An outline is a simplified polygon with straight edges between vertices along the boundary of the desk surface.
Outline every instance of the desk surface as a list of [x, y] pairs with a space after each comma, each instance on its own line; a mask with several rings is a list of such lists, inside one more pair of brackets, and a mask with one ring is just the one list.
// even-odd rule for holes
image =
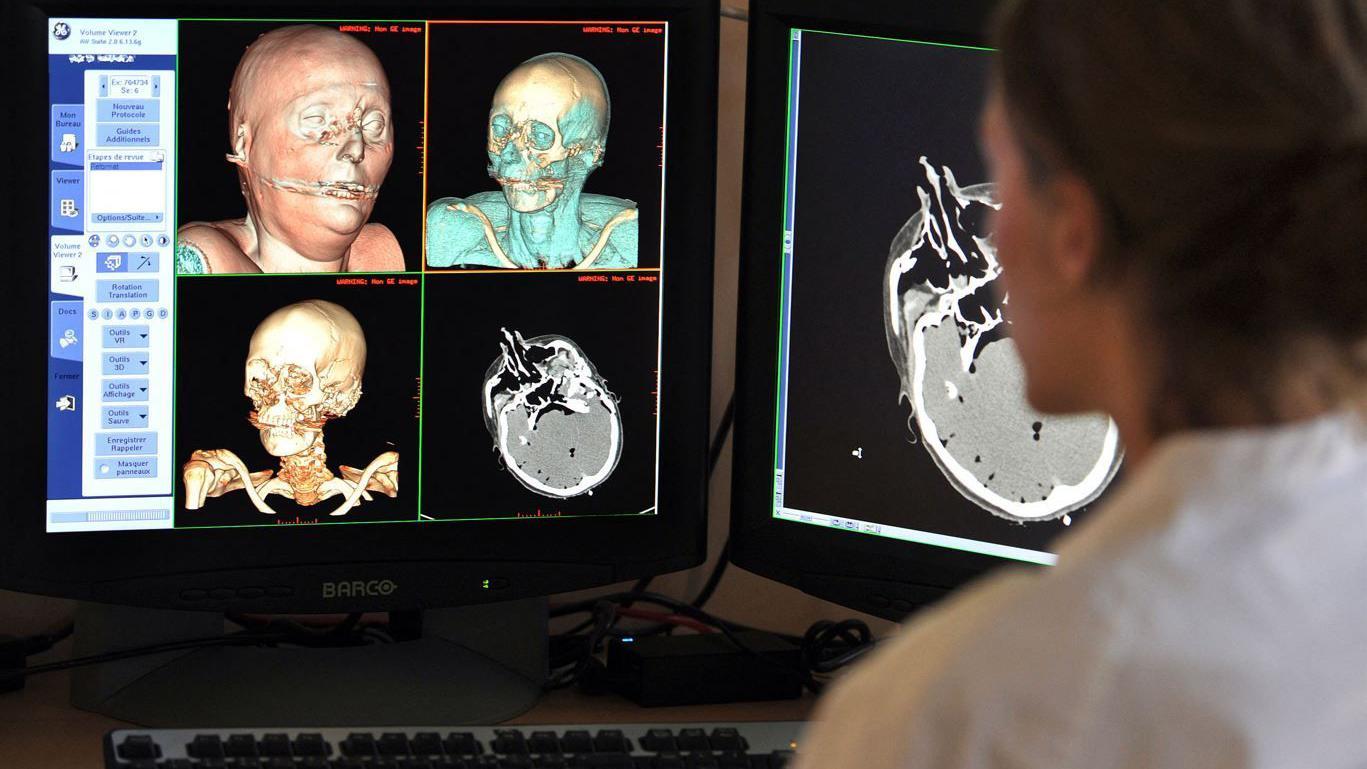
[[[75, 709], [68, 703], [70, 675], [66, 671], [30, 677], [25, 690], [0, 695], [0, 768], [13, 769], [97, 769], [103, 768], [102, 739], [107, 730], [128, 726], [122, 721]], [[569, 689], [547, 695], [535, 708], [508, 723], [512, 724], [575, 723], [803, 720], [815, 701], [809, 694], [798, 700], [705, 706], [642, 709], [626, 699], [611, 695], [589, 697]], [[62, 659], [64, 654], [42, 656], [39, 661]]]

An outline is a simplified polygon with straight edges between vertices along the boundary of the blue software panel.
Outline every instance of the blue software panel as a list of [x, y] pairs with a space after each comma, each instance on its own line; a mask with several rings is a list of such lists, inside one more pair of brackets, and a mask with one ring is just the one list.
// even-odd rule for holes
[[173, 320], [175, 316], [171, 250], [174, 232], [177, 29], [176, 20], [52, 18], [47, 27], [49, 59], [49, 238], [50, 248], [47, 481], [50, 531], [119, 528], [124, 514], [110, 515], [109, 510], [165, 510], [167, 515], [142, 516], [152, 525], [168, 525], [172, 484], [161, 453], [171, 450], [173, 419], [171, 410]]

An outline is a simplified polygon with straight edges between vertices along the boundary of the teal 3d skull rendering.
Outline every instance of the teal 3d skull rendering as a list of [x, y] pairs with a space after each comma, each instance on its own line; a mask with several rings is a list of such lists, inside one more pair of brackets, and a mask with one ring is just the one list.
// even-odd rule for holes
[[496, 90], [488, 117], [486, 149], [489, 173], [502, 191], [478, 193], [465, 198], [443, 197], [431, 203], [427, 211], [426, 260], [431, 267], [480, 267], [540, 269], [634, 268], [638, 263], [637, 207], [631, 200], [583, 192], [588, 177], [604, 163], [611, 109], [607, 86], [600, 72], [587, 60], [565, 53], [547, 53], [525, 61], [506, 76]]

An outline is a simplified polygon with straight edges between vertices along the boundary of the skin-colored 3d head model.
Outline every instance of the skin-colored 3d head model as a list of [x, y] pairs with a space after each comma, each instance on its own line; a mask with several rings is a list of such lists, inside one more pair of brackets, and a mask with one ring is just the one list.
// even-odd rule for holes
[[267, 452], [281, 459], [280, 473], [272, 479], [272, 470], [249, 473], [241, 460], [229, 450], [196, 450], [183, 468], [187, 510], [200, 509], [206, 497], [217, 497], [229, 491], [244, 489], [256, 508], [263, 513], [274, 514], [263, 498], [272, 493], [279, 493], [306, 507], [338, 494], [346, 501], [330, 515], [342, 516], [373, 490], [394, 497], [398, 490], [398, 452], [383, 452], [363, 470], [342, 465], [342, 478], [335, 477], [327, 467], [322, 432], [326, 421], [345, 416], [359, 401], [366, 356], [366, 339], [354, 316], [338, 304], [312, 299], [283, 307], [265, 318], [252, 335], [246, 360], [244, 392], [255, 408], [248, 416]]
[[384, 225], [367, 222], [392, 160], [393, 150], [389, 85], [380, 62], [369, 48], [352, 36], [321, 26], [302, 25], [279, 28], [261, 36], [246, 50], [236, 69], [229, 95], [229, 162], [236, 166], [248, 213], [244, 219], [187, 223], [178, 231], [177, 263], [180, 273], [385, 271], [404, 269], [402, 253], [392, 233]]
[[427, 263], [433, 267], [476, 266], [540, 269], [634, 267], [638, 264], [637, 207], [631, 200], [582, 192], [588, 176], [604, 162], [610, 116], [610, 98], [602, 75], [589, 61], [566, 53], [547, 53], [524, 62], [507, 75], [497, 87], [489, 114], [486, 149], [489, 175], [501, 186], [501, 192], [478, 193], [467, 198], [445, 197], [430, 204], [427, 215]]

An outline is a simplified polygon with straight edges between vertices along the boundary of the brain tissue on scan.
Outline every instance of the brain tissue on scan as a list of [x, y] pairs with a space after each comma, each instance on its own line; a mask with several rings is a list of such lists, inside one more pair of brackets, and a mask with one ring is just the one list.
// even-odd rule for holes
[[1007, 298], [997, 296], [993, 285], [1001, 272], [987, 227], [988, 213], [999, 207], [992, 184], [960, 186], [948, 166], [937, 169], [923, 157], [919, 160], [926, 177], [917, 189], [917, 208], [893, 239], [884, 277], [884, 322], [889, 351], [901, 381], [900, 396], [910, 403], [919, 441], [952, 486], [967, 499], [991, 513], [1018, 523], [1059, 519], [1095, 500], [1113, 477], [1122, 459], [1116, 425], [1105, 415], [1043, 416], [1026, 402], [1024, 372], [1003, 311]]

